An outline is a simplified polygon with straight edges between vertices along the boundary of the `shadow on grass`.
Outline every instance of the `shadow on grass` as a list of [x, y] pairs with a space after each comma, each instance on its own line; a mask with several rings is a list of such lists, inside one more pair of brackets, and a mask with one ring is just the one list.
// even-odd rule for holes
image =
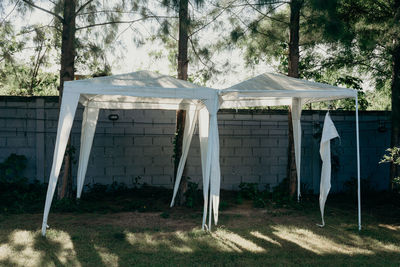
[[[283, 212], [271, 218], [269, 213], [262, 213], [259, 209], [248, 215], [232, 214], [221, 214], [221, 226], [215, 227], [212, 233], [203, 232], [197, 227], [189, 226], [198, 223], [198, 216], [172, 214], [171, 218], [159, 220], [160, 214], [154, 213], [141, 215], [143, 221], [135, 226], [135, 220], [119, 221], [130, 217], [114, 214], [99, 215], [87, 214], [74, 214], [53, 216], [53, 227], [48, 230], [46, 238], [41, 237], [40, 232], [36, 227], [40, 224], [40, 216], [29, 215], [10, 216], [0, 221], [0, 265], [9, 266], [134, 266], [181, 265], [248, 265], [255, 266], [271, 264], [276, 265], [328, 265], [332, 266], [351, 265], [374, 265], [397, 266], [400, 261], [400, 229], [395, 225], [383, 225], [371, 218], [366, 218], [367, 224], [363, 231], [358, 232], [354, 223], [348, 223], [350, 217], [341, 211], [332, 209], [331, 213], [341, 214], [331, 219], [326, 228], [319, 228], [314, 224], [318, 219], [317, 213], [311, 213], [304, 216], [297, 212], [289, 213]], [[133, 218], [140, 215], [132, 213]]]

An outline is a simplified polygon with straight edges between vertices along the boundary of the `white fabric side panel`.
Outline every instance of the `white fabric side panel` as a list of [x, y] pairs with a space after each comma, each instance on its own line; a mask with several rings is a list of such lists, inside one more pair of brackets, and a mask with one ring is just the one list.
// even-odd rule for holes
[[175, 198], [179, 187], [182, 176], [189, 150], [197, 119], [198, 115], [198, 110], [196, 109], [190, 109], [186, 111], [186, 113], [184, 133], [182, 144], [182, 153], [178, 167], [177, 174], [175, 181], [174, 189], [173, 194], [172, 200], [170, 206], [171, 208], [174, 204]]
[[[219, 108], [219, 98], [214, 99], [209, 101], [204, 102], [210, 114], [209, 131], [209, 135], [207, 147], [206, 168], [205, 167], [206, 178], [206, 182], [209, 182], [210, 186], [209, 219], [208, 230], [212, 231], [211, 230], [212, 213], [214, 216], [214, 220], [217, 224], [218, 216], [219, 201], [220, 185], [220, 177], [219, 154], [219, 144], [218, 131], [217, 112]], [[204, 217], [202, 222], [205, 222]]]
[[327, 112], [324, 122], [320, 146], [320, 154], [322, 161], [321, 177], [320, 188], [320, 195], [319, 199], [322, 222], [321, 227], [325, 226], [324, 217], [324, 209], [327, 197], [329, 193], [331, 186], [331, 158], [330, 141], [335, 138], [339, 136], [335, 127], [329, 115], [329, 112]]
[[209, 114], [208, 109], [204, 108], [199, 111], [199, 136], [201, 156], [202, 171], [203, 183], [203, 197], [204, 201], [203, 212], [202, 229], [204, 230], [207, 215], [208, 205], [209, 183], [209, 168], [207, 168], [207, 160], [209, 155], [208, 150], [209, 152]]
[[64, 90], [60, 111], [57, 132], [55, 147], [52, 166], [50, 174], [48, 187], [47, 192], [45, 205], [42, 226], [42, 234], [44, 237], [46, 233], [47, 221], [49, 212], [57, 182], [60, 171], [66, 148], [73, 121], [78, 103], [80, 95], [76, 93], [69, 93]]
[[300, 191], [301, 177], [301, 137], [302, 139], [301, 132], [301, 121], [300, 121], [302, 109], [302, 100], [298, 98], [293, 98], [292, 103], [291, 110], [292, 108], [292, 117], [293, 131], [294, 143], [295, 157], [297, 176], [297, 200], [299, 201], [301, 193]]
[[220, 179], [221, 175], [220, 171], [219, 152], [219, 135], [218, 130], [217, 115], [213, 115], [210, 122], [212, 131], [212, 149], [213, 147], [212, 156], [212, 162], [210, 182], [210, 192], [212, 204], [215, 225], [217, 225], [218, 221], [219, 200], [220, 190]]
[[82, 125], [81, 140], [80, 152], [78, 168], [77, 181], [77, 198], [80, 198], [87, 170], [87, 167], [92, 145], [97, 123], [98, 118], [99, 110], [98, 108], [85, 107], [83, 115]]
[[188, 109], [188, 107], [196, 105], [195, 101], [185, 102], [181, 99], [170, 99], [174, 101], [167, 102], [166, 100], [171, 100], [169, 99], [157, 99], [151, 98], [152, 102], [146, 99], [148, 102], [133, 102], [136, 101], [141, 101], [141, 98], [137, 97], [119, 96], [120, 101], [105, 101], [91, 100], [86, 103], [82, 104], [92, 107], [104, 109], [160, 109], [169, 110]]

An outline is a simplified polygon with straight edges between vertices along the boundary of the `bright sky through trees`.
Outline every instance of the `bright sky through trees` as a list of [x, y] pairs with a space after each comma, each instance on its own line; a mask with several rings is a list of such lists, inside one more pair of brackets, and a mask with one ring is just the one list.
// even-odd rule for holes
[[[116, 40], [114, 42], [115, 48], [111, 49], [106, 52], [107, 56], [107, 62], [111, 67], [112, 74], [117, 74], [131, 72], [143, 69], [152, 71], [156, 71], [174, 76], [176, 75], [176, 69], [172, 67], [168, 58], [168, 51], [159, 40], [154, 41], [150, 40], [151, 36], [155, 34], [158, 29], [159, 24], [153, 20], [141, 21], [132, 24], [123, 24], [119, 29]], [[237, 48], [224, 51], [214, 57], [213, 61], [218, 64], [222, 65], [228, 58], [230, 65], [228, 72], [215, 75], [206, 85], [211, 87], [224, 88], [243, 80], [268, 71], [272, 71], [272, 67], [263, 62], [251, 68], [246, 68], [241, 50]], [[16, 10], [12, 11], [13, 6], [9, 6], [4, 10], [3, 17], [10, 13], [11, 18], [15, 14], [13, 21], [17, 29], [28, 25], [39, 24], [46, 25], [51, 24], [52, 17], [46, 13], [35, 9], [26, 13], [23, 18], [18, 17]], [[211, 30], [211, 26], [198, 33], [200, 43], [204, 46], [215, 41], [218, 36]], [[50, 58], [50, 64], [45, 71], [58, 73], [59, 69], [58, 58], [55, 52]], [[21, 61], [32, 55], [32, 49], [27, 49], [21, 56]], [[189, 75], [195, 72], [198, 64], [189, 64]], [[51, 9], [52, 3], [43, 1], [40, 6], [47, 9]], [[159, 14], [166, 13], [159, 7], [152, 12]], [[76, 73], [85, 75], [87, 71], [78, 68]], [[227, 18], [222, 18], [222, 20], [227, 20]]]

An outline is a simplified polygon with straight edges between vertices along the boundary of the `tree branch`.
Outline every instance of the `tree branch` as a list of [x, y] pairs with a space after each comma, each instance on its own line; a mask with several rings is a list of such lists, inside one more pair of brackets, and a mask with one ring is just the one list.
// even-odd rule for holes
[[19, 0], [18, 0], [12, 9], [4, 18], [1, 22], [0, 25], [2, 25], [6, 20], [13, 12], [16, 8], [19, 3]]
[[34, 4], [27, 0], [22, 0], [22, 1], [31, 6], [40, 10], [49, 14], [50, 14], [58, 19], [63, 23], [64, 23], [64, 18], [63, 18], [59, 15], [49, 10], [43, 8]]
[[79, 11], [82, 11], [86, 6], [92, 2], [94, 1], [92, 0], [88, 0], [88, 1], [79, 7], [75, 14], [75, 16], [81, 12]]
[[[231, 7], [229, 4], [221, 9], [223, 10], [213, 18], [210, 21], [203, 25], [199, 28], [192, 32], [189, 37], [194, 35], [198, 32], [205, 28], [213, 22], [224, 13], [227, 9]], [[230, 2], [233, 3], [235, 2]]]
[[192, 38], [189, 38], [190, 43], [194, 53], [199, 60], [204, 66], [208, 67], [209, 66], [205, 63], [203, 61], [199, 55], [198, 54], [193, 43]]
[[79, 14], [77, 14], [77, 16], [81, 16], [93, 14], [104, 13], [110, 13], [127, 14], [139, 14], [139, 12], [130, 11], [126, 11], [110, 10], [97, 10], [99, 11], [82, 12]]
[[172, 18], [168, 16], [148, 16], [139, 19], [127, 21], [113, 21], [100, 23], [88, 25], [76, 28], [77, 31], [80, 30], [93, 27], [100, 26], [108, 25], [113, 24], [130, 24], [148, 19], [151, 19], [156, 18], [154, 19], [163, 18]]
[[256, 21], [258, 22], [265, 18], [271, 19], [286, 25], [288, 26], [290, 24], [288, 23], [272, 17], [267, 14], [271, 12], [272, 12], [278, 8], [285, 4], [286, 3], [282, 3], [273, 8], [266, 14], [265, 14], [258, 9], [252, 5], [246, 0], [246, 1], [252, 9], [259, 13], [262, 17], [258, 20]]

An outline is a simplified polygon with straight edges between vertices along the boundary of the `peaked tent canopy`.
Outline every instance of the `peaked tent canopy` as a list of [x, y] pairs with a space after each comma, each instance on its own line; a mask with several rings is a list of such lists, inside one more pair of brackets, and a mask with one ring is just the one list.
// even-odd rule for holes
[[48, 215], [56, 186], [77, 106], [79, 101], [85, 108], [82, 122], [81, 145], [77, 181], [77, 198], [81, 195], [89, 157], [99, 113], [99, 109], [167, 109], [171, 110], [186, 109], [187, 113], [184, 140], [183, 155], [178, 170], [178, 177], [182, 174], [184, 164], [188, 151], [196, 120], [199, 119], [199, 131], [201, 150], [201, 158], [203, 174], [203, 190], [204, 202], [203, 229], [207, 214], [208, 194], [210, 188], [210, 222], [211, 220], [211, 209], [214, 205], [214, 218], [217, 222], [216, 210], [218, 210], [218, 205], [220, 175], [219, 170], [219, 153], [217, 121], [217, 112], [219, 107], [218, 96], [218, 90], [199, 86], [186, 81], [176, 79], [172, 77], [146, 71], [138, 71], [133, 73], [102, 77], [90, 79], [65, 82], [62, 102], [60, 110], [55, 148], [46, 199], [42, 227], [42, 236], [46, 233]]
[[356, 90], [338, 87], [326, 84], [320, 83], [289, 77], [281, 74], [271, 73], [265, 73], [244, 81], [225, 89], [221, 90], [221, 93], [223, 101], [220, 108], [233, 108], [265, 106], [271, 106], [292, 105], [293, 99], [301, 99], [302, 104], [347, 98], [355, 98], [357, 94]]
[[287, 105], [291, 107], [294, 140], [295, 156], [295, 160], [297, 168], [297, 197], [300, 198], [300, 177], [301, 155], [301, 125], [300, 121], [302, 106], [308, 103], [349, 98], [355, 98], [356, 116], [357, 161], [358, 191], [358, 217], [359, 229], [361, 229], [360, 192], [360, 174], [359, 151], [358, 109], [358, 104], [357, 91], [353, 89], [343, 88], [321, 83], [313, 82], [286, 76], [281, 74], [271, 73], [265, 73], [249, 79], [225, 89], [221, 90], [220, 94], [222, 98], [221, 108], [239, 108], [263, 106], [276, 106]]
[[[358, 217], [359, 229], [361, 229], [360, 192], [360, 175], [359, 152], [358, 112], [357, 91], [352, 89], [342, 88], [326, 84], [318, 83], [290, 77], [284, 75], [273, 73], [265, 73], [237, 84], [225, 89], [220, 90], [220, 108], [240, 108], [270, 106], [279, 106], [286, 105], [291, 106], [294, 140], [296, 166], [301, 165], [301, 126], [300, 121], [302, 106], [308, 103], [347, 98], [355, 98], [356, 112], [356, 127], [357, 149], [357, 164], [358, 186]], [[300, 168], [297, 168], [297, 183], [298, 200], [300, 196]], [[178, 178], [175, 187], [179, 187]]]

